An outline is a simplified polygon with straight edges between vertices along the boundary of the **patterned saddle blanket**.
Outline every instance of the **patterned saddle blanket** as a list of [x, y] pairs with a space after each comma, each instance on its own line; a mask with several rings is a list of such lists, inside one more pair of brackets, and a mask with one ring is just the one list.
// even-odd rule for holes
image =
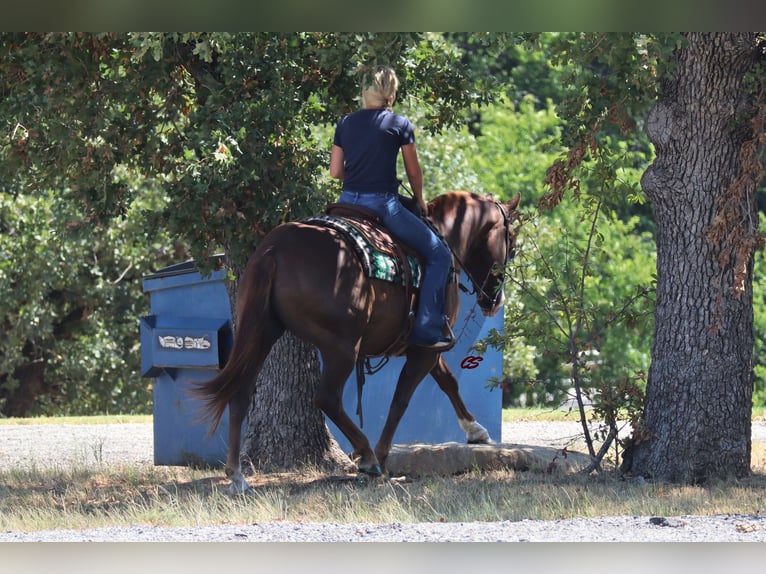
[[360, 260], [368, 277], [418, 289], [421, 285], [422, 269], [417, 256], [395, 241], [389, 233], [381, 225], [376, 215], [371, 211], [355, 206], [332, 204], [326, 210], [324, 214], [316, 215], [303, 220], [305, 223], [334, 229], [344, 236]]

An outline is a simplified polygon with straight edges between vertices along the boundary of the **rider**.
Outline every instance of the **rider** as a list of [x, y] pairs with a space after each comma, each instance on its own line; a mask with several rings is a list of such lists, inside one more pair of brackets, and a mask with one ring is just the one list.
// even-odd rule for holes
[[425, 260], [418, 306], [410, 342], [421, 347], [441, 351], [451, 348], [454, 344], [452, 336], [444, 336], [444, 330], [447, 326], [444, 308], [446, 282], [452, 261], [448, 248], [426, 223], [403, 206], [399, 200], [396, 172], [397, 155], [400, 149], [408, 179], [416, 200], [425, 216], [428, 211], [422, 193], [423, 177], [415, 146], [414, 127], [408, 119], [391, 111], [399, 82], [394, 70], [386, 66], [377, 66], [371, 79], [363, 87], [363, 108], [342, 118], [336, 127], [330, 162], [330, 174], [334, 178], [343, 180], [343, 189], [338, 202], [362, 206], [375, 211], [391, 234], [417, 252]]

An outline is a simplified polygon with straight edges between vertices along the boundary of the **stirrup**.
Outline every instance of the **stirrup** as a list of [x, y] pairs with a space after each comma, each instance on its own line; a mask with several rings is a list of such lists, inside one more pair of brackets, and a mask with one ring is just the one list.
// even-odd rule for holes
[[442, 352], [448, 351], [454, 347], [456, 343], [456, 339], [449, 323], [446, 323], [446, 327], [449, 332], [448, 336], [441, 336], [433, 343], [415, 343], [414, 346], [421, 349]]
[[453, 348], [455, 344], [455, 340], [451, 338], [447, 337], [441, 337], [433, 343], [416, 343], [412, 345], [420, 349], [425, 350], [440, 352], [445, 352]]

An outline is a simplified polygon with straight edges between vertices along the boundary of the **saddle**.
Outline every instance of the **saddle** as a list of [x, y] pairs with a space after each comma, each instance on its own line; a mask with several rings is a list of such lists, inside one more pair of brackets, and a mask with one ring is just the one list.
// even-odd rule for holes
[[409, 291], [419, 289], [422, 276], [422, 270], [418, 253], [395, 240], [385, 228], [380, 219], [373, 211], [362, 207], [344, 204], [330, 204], [322, 215], [317, 215], [303, 221], [335, 229], [347, 240], [359, 258], [368, 277], [403, 285]]
[[334, 229], [345, 239], [360, 261], [367, 277], [401, 285], [405, 292], [405, 297], [408, 302], [406, 313], [402, 323], [402, 330], [391, 345], [380, 356], [398, 354], [404, 350], [413, 326], [417, 297], [422, 277], [422, 267], [417, 253], [395, 240], [383, 225], [381, 220], [373, 211], [360, 206], [333, 203], [327, 206], [324, 213], [307, 218], [302, 222]]

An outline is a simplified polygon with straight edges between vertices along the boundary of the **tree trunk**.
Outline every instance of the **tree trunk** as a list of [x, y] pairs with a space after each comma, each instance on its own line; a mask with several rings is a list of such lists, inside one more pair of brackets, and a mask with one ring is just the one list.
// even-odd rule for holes
[[8, 374], [0, 372], [0, 413], [4, 417], [24, 417], [28, 416], [39, 399], [46, 395], [50, 394], [53, 389], [53, 385], [45, 379], [45, 370], [47, 363], [45, 357], [35, 356], [38, 352], [32, 343], [28, 340], [23, 349], [23, 356], [30, 361], [15, 368], [11, 376], [18, 383], [12, 386], [7, 383]]
[[754, 33], [689, 33], [688, 43], [676, 52], [677, 67], [662, 87], [660, 98], [648, 118], [647, 131], [656, 149], [656, 160], [642, 178], [642, 186], [654, 209], [657, 233], [657, 289], [655, 334], [646, 393], [643, 427], [635, 435], [631, 472], [638, 475], [680, 483], [701, 483], [710, 478], [748, 475], [750, 470], [753, 330], [752, 287], [752, 249], [746, 245], [757, 233], [758, 216], [754, 199], [756, 182], [734, 184], [743, 172], [742, 145], [754, 138], [750, 120], [753, 116], [743, 80], [756, 61]]
[[[326, 424], [323, 413], [313, 403], [314, 390], [321, 374], [317, 351], [287, 331], [273, 347], [256, 382], [256, 391], [252, 398], [248, 416], [243, 424], [243, 437], [241, 453], [243, 460], [243, 471], [247, 472], [251, 467], [262, 472], [298, 470], [310, 465], [332, 472], [352, 469], [353, 465], [349, 457], [342, 451]], [[228, 282], [227, 287], [232, 307], [232, 319], [236, 329], [236, 304], [237, 282]], [[236, 277], [241, 277], [245, 267], [234, 266], [227, 256], [228, 267], [233, 270]]]
[[275, 344], [256, 383], [256, 389], [245, 425], [242, 451], [247, 461], [243, 468], [252, 462], [255, 468], [264, 472], [295, 470], [310, 464], [329, 471], [349, 470], [352, 466], [350, 458], [344, 454], [328, 429], [322, 413], [313, 403], [314, 390], [319, 381], [320, 371], [318, 356], [315, 349], [287, 331]]

